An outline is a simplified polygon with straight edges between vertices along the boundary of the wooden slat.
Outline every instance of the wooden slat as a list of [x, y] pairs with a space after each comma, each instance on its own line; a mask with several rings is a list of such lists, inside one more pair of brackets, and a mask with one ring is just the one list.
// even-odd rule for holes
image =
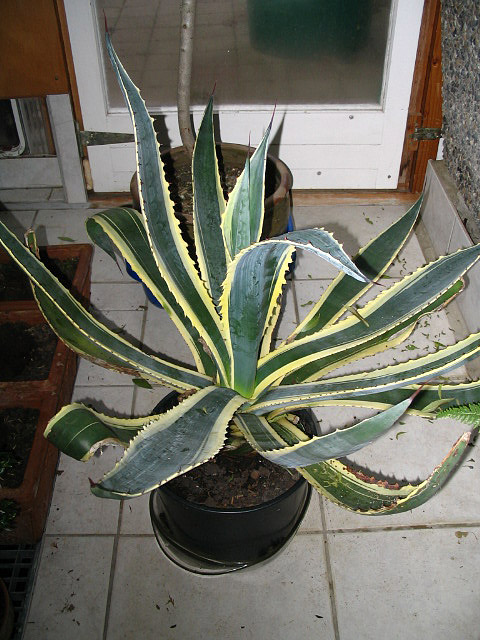
[[383, 190], [366, 191], [362, 190], [355, 191], [329, 190], [294, 190], [292, 191], [293, 203], [296, 206], [313, 205], [332, 205], [343, 204], [360, 205], [364, 206], [373, 204], [392, 205], [403, 204], [408, 205], [413, 203], [419, 195], [406, 192]]

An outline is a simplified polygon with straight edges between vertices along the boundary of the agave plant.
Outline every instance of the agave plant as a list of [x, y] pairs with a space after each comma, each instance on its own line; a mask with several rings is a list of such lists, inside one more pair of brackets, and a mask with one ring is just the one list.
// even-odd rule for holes
[[[63, 407], [48, 425], [45, 436], [65, 453], [85, 462], [99, 446], [109, 443], [120, 444], [127, 450], [114, 468], [90, 488], [97, 497], [127, 498], [146, 493], [210, 459], [223, 448], [230, 428], [234, 428], [251, 447], [275, 464], [297, 469], [318, 491], [342, 506], [369, 515], [404, 512], [422, 504], [438, 490], [453, 471], [469, 441], [470, 433], [465, 433], [429, 477], [416, 485], [393, 485], [356, 473], [339, 460], [384, 435], [406, 411], [432, 416], [437, 409], [480, 400], [480, 383], [444, 384], [441, 389], [430, 381], [478, 354], [480, 333], [428, 355], [372, 371], [333, 376], [335, 368], [401, 343], [424, 314], [441, 308], [463, 288], [462, 276], [480, 256], [480, 244], [432, 262], [385, 289], [377, 284], [404, 244], [419, 214], [420, 200], [400, 219], [368, 243], [352, 261], [331, 234], [321, 229], [291, 231], [284, 236], [260, 241], [263, 217], [265, 159], [271, 124], [245, 167], [226, 203], [219, 182], [212, 121], [213, 101], [209, 100], [198, 132], [192, 163], [196, 260], [189, 255], [169, 195], [152, 121], [141, 97], [117, 57], [107, 33], [107, 48], [134, 123], [141, 213], [129, 208], [114, 208], [94, 215], [86, 223], [91, 240], [114, 258], [114, 244], [167, 311], [192, 352], [197, 368], [183, 367], [163, 356], [148, 354], [101, 323], [85, 310], [28, 249], [0, 224], [0, 241], [30, 277], [38, 304], [55, 332], [70, 348], [94, 362], [154, 384], [165, 385], [183, 394], [180, 404], [164, 414], [128, 419], [109, 417], [77, 403]], [[337, 277], [288, 339], [276, 347], [272, 338], [280, 313], [282, 292], [294, 251], [309, 251], [338, 268]], [[374, 416], [325, 435], [306, 436], [292, 413], [300, 407], [366, 406], [379, 410]], [[357, 311], [352, 305], [373, 286], [377, 295]]]

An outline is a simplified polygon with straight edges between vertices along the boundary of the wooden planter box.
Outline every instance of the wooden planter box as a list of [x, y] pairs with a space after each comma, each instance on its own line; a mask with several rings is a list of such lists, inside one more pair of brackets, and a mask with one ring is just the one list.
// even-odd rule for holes
[[[59, 402], [67, 397], [72, 394], [75, 372], [72, 380], [71, 369], [76, 370], [76, 364], [77, 356], [62, 341], [57, 339], [57, 341], [47, 375], [38, 379], [18, 379], [11, 381], [0, 381], [0, 398], [8, 398], [14, 396], [18, 400], [23, 394], [27, 397], [32, 393], [41, 394], [45, 392], [54, 393], [59, 396]], [[44, 327], [50, 329], [41, 311], [37, 307], [29, 310], [25, 309], [20, 310], [0, 311], [0, 326], [6, 324], [28, 325], [30, 327]], [[66, 372], [71, 374], [67, 377]]]
[[52, 392], [44, 392], [40, 395], [33, 393], [28, 397], [23, 393], [17, 398], [12, 395], [6, 399], [2, 394], [0, 401], [0, 409], [13, 408], [29, 408], [38, 410], [39, 414], [35, 435], [22, 482], [18, 487], [12, 488], [4, 487], [0, 488], [0, 499], [7, 499], [14, 500], [19, 507], [19, 513], [13, 523], [13, 528], [9, 531], [5, 530], [0, 533], [0, 544], [35, 543], [40, 539], [43, 533], [51, 498], [58, 458], [58, 450], [45, 439], [43, 434], [49, 420], [56, 411], [57, 407], [57, 400]]
[[[58, 459], [58, 450], [45, 439], [43, 435], [48, 421], [60, 408], [71, 400], [77, 369], [77, 355], [65, 346], [61, 341], [57, 341], [48, 371], [42, 379], [32, 380], [8, 380], [0, 382], [0, 409], [11, 408], [30, 408], [39, 410], [37, 426], [22, 483], [16, 488], [0, 487], [0, 500], [7, 499], [14, 500], [20, 507], [19, 515], [15, 518], [12, 531], [0, 531], [0, 544], [35, 543], [42, 537], [54, 484], [55, 473]], [[48, 247], [46, 251], [49, 258], [57, 258], [61, 260], [74, 257], [78, 260], [70, 291], [87, 306], [90, 296], [90, 282], [92, 249], [91, 245], [64, 245]], [[0, 325], [6, 323], [20, 323], [31, 326], [47, 324], [34, 299], [0, 301]], [[0, 253], [0, 262], [5, 262], [9, 257]]]

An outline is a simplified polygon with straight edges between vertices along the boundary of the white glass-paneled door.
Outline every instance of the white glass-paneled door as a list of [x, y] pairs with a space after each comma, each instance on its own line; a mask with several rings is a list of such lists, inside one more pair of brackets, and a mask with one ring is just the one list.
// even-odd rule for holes
[[[287, 163], [294, 174], [294, 188], [337, 189], [396, 189], [424, 0], [234, 0], [198, 0], [196, 12], [192, 94], [192, 114], [197, 127], [208, 96], [215, 84], [221, 141], [256, 145], [261, 137], [276, 104], [271, 151]], [[135, 83], [140, 87], [151, 114], [158, 116], [163, 139], [172, 146], [180, 145], [175, 104], [180, 18], [180, 0], [64, 0], [85, 130], [132, 132], [131, 122], [105, 56], [103, 41], [103, 12], [107, 17], [115, 48]], [[94, 188], [97, 192], [126, 191], [135, 166], [133, 143], [88, 148]]]

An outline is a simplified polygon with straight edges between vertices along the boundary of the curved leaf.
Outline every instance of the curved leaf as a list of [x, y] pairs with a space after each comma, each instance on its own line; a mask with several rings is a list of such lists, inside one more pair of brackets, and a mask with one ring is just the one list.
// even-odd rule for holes
[[117, 57], [107, 32], [106, 37], [107, 50], [131, 115], [135, 133], [138, 175], [139, 198], [151, 249], [158, 267], [171, 292], [210, 350], [214, 359], [223, 382], [227, 382], [229, 378], [229, 359], [221, 331], [220, 319], [210, 296], [188, 252], [186, 243], [182, 237], [178, 220], [176, 219], [164, 173], [153, 123], [142, 98]]
[[12, 257], [27, 274], [34, 284], [34, 291], [40, 307], [46, 318], [56, 333], [70, 348], [97, 363], [133, 375], [151, 378], [178, 390], [203, 388], [211, 383], [211, 378], [154, 356], [148, 355], [106, 327], [92, 316], [48, 270], [4, 225], [0, 222], [0, 241]]
[[206, 373], [213, 378], [216, 372], [215, 365], [202, 346], [199, 340], [199, 333], [184, 314], [176, 299], [170, 291], [157, 266], [150, 249], [146, 232], [141, 217], [135, 210], [126, 208], [115, 208], [96, 214], [86, 221], [87, 231], [92, 241], [106, 251], [115, 258], [111, 245], [112, 241], [143, 282], [160, 302], [174, 323], [193, 354], [197, 368], [202, 373]]
[[241, 429], [249, 443], [263, 456], [272, 462], [287, 467], [304, 467], [321, 461], [348, 455], [369, 444], [386, 433], [405, 412], [411, 403], [411, 397], [399, 404], [347, 428], [342, 429], [320, 436], [314, 436], [310, 440], [287, 446], [277, 447], [273, 450], [265, 451], [265, 438], [272, 435], [267, 433], [271, 428], [265, 418], [258, 417], [248, 413], [238, 414], [238, 419], [236, 423]]
[[[426, 480], [415, 485], [409, 484], [401, 486], [397, 483], [392, 484], [371, 474], [367, 475], [337, 460], [327, 460], [302, 468], [298, 466], [297, 471], [320, 493], [338, 505], [362, 515], [392, 515], [410, 510], [422, 505], [435, 495], [451, 477], [464, 455], [472, 434], [468, 432], [462, 435], [442, 462]], [[284, 418], [272, 423], [270, 442], [266, 442], [265, 450], [274, 449], [280, 444], [291, 446], [307, 440], [307, 435]], [[421, 390], [414, 400], [419, 397]]]
[[402, 486], [396, 484], [392, 485], [372, 475], [368, 476], [336, 460], [316, 464], [299, 471], [320, 493], [338, 505], [362, 515], [374, 516], [383, 515], [393, 515], [414, 509], [424, 504], [436, 494], [450, 478], [461, 461], [471, 437], [470, 433], [466, 432], [459, 439], [439, 466], [437, 466], [429, 477], [416, 485], [409, 484]]
[[133, 419], [122, 419], [110, 417], [95, 411], [80, 403], [75, 403], [65, 406], [50, 420], [43, 436], [64, 453], [78, 460], [87, 461], [99, 447], [108, 444], [115, 444], [127, 447], [131, 440], [152, 420], [151, 416]]
[[[260, 394], [271, 384], [288, 373], [321, 358], [339, 353], [340, 360], [344, 357], [345, 350], [359, 345], [388, 331], [403, 328], [401, 323], [411, 320], [414, 315], [425, 311], [426, 307], [451, 287], [478, 259], [480, 255], [480, 244], [441, 258], [420, 269], [382, 293], [360, 310], [363, 320], [351, 317], [317, 333], [277, 349], [259, 361], [256, 394]], [[322, 371], [315, 371], [319, 376]]]
[[219, 177], [213, 129], [213, 95], [205, 110], [197, 135], [194, 150], [192, 167], [194, 196], [194, 211], [193, 218], [196, 250], [200, 269], [203, 279], [206, 283], [215, 304], [218, 305], [222, 290], [222, 284], [225, 278], [227, 266], [226, 249], [221, 224], [221, 217], [225, 208], [225, 203]]
[[417, 219], [423, 199], [423, 194], [404, 215], [361, 249], [358, 254], [353, 260], [354, 264], [370, 279], [369, 283], [364, 284], [350, 278], [346, 278], [343, 272], [339, 273], [305, 318], [298, 326], [287, 341], [304, 337], [334, 323], [344, 311], [347, 305], [351, 305], [373, 285], [373, 281], [382, 276], [403, 247]]
[[188, 397], [179, 405], [159, 416], [155, 416], [133, 440], [124, 456], [110, 472], [104, 476], [102, 480], [92, 486], [92, 492], [99, 497], [120, 498], [132, 497], [150, 491], [177, 476], [205, 462], [216, 454], [221, 448], [225, 440], [228, 423], [237, 409], [245, 403], [245, 399], [230, 389], [214, 386], [210, 386]]

